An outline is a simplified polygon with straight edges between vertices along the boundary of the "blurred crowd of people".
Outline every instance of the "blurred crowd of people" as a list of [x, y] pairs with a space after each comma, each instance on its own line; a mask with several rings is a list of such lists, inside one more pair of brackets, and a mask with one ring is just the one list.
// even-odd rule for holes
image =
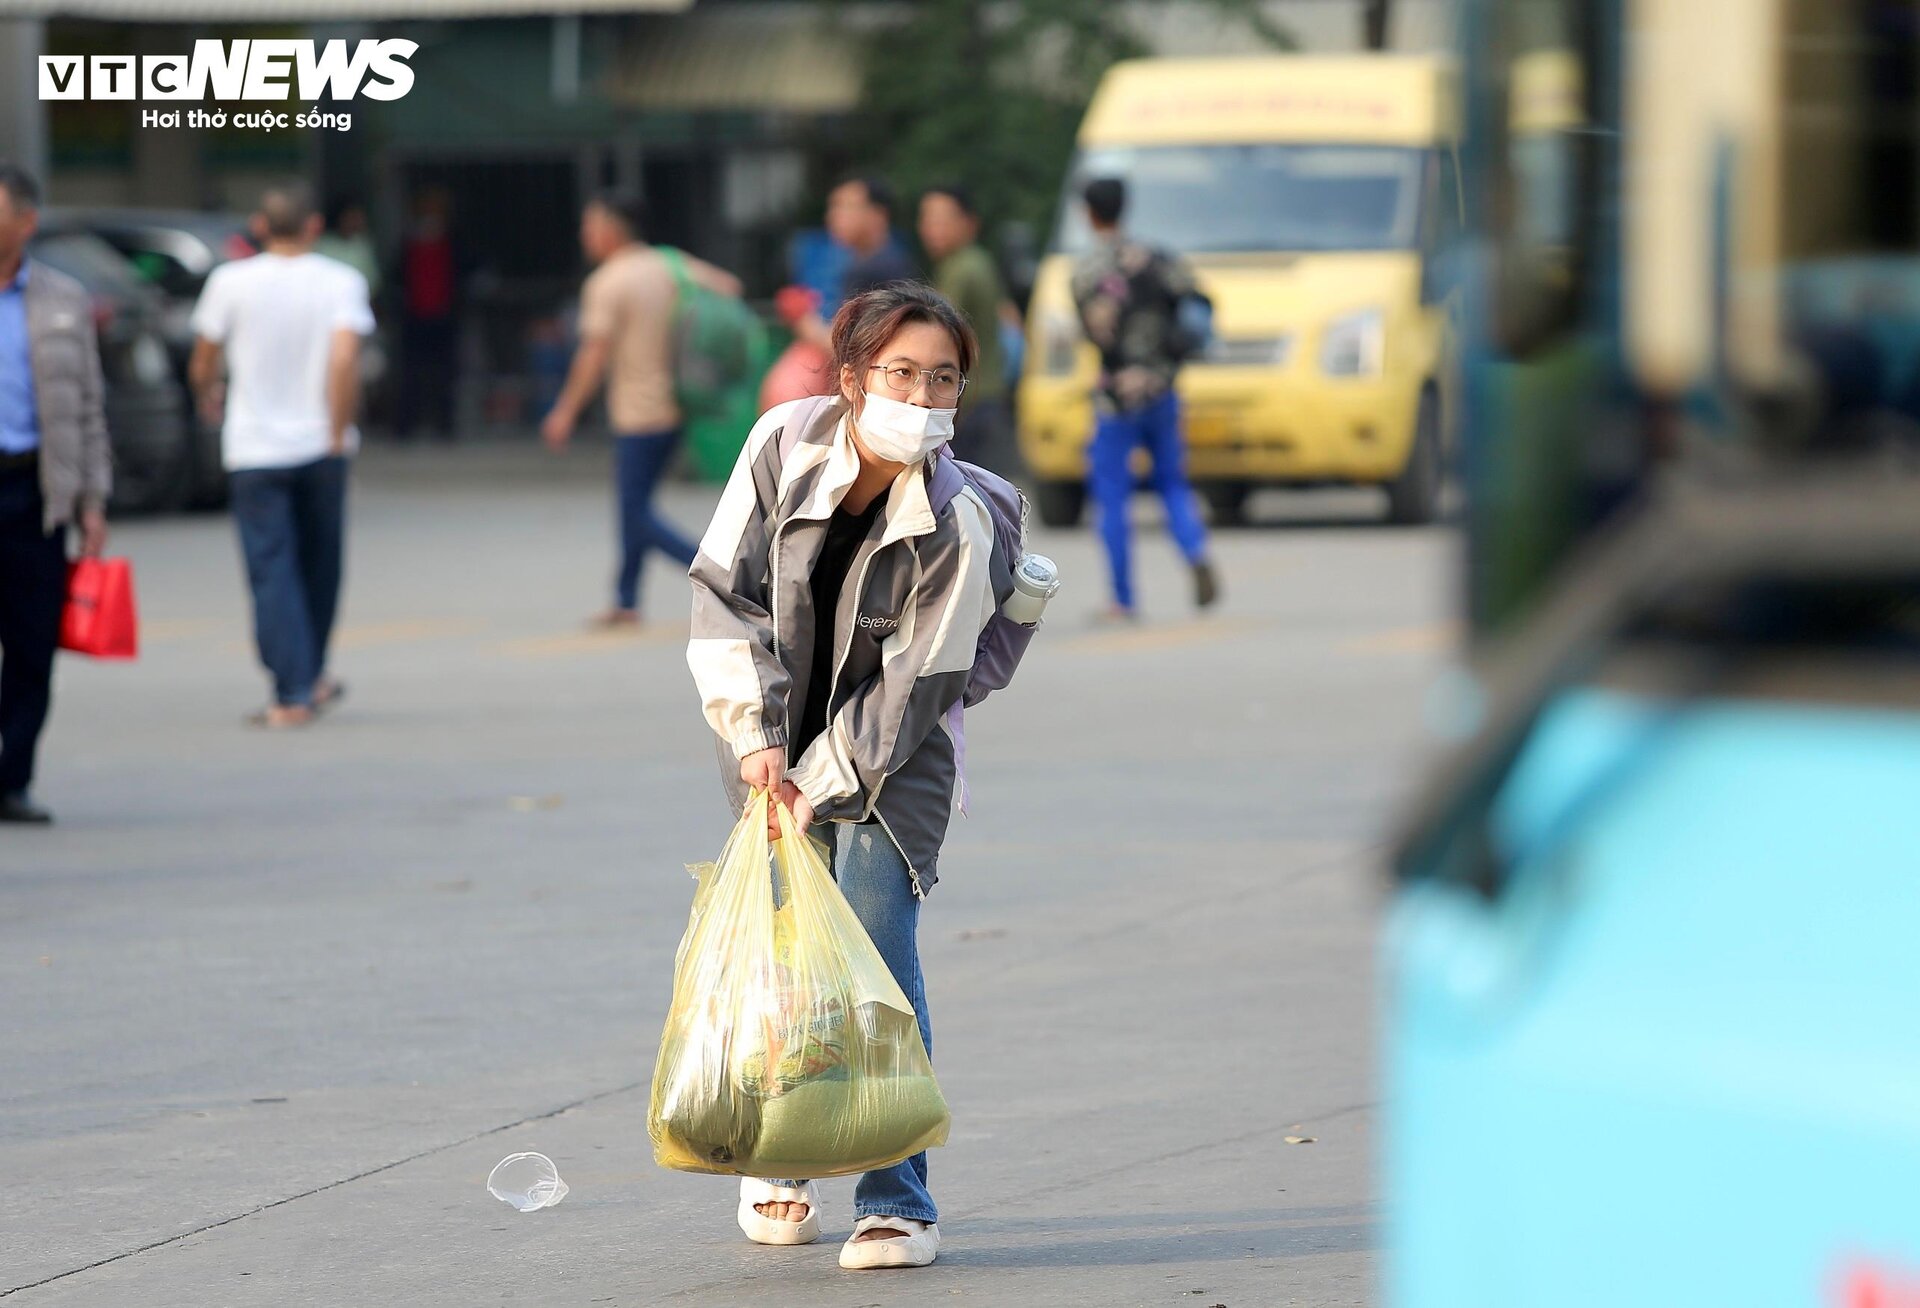
[[829, 195], [825, 216], [828, 235], [849, 253], [835, 301], [800, 286], [786, 288], [776, 299], [776, 310], [794, 335], [793, 344], [768, 374], [760, 394], [761, 411], [785, 400], [823, 393], [830, 388], [825, 373], [827, 322], [840, 300], [890, 282], [925, 280], [961, 310], [974, 330], [981, 348], [963, 401], [954, 446], [958, 456], [1009, 472], [1013, 463], [1006, 336], [1020, 331], [1020, 317], [991, 254], [980, 244], [981, 220], [968, 189], [956, 184], [931, 188], [919, 198], [917, 235], [931, 265], [924, 274], [893, 227], [896, 193], [881, 177], [861, 176], [842, 181]]
[[[359, 445], [364, 378], [361, 360], [381, 290], [396, 314], [400, 367], [392, 420], [395, 438], [454, 435], [461, 313], [472, 262], [459, 239], [444, 189], [421, 191], [394, 260], [382, 266], [360, 204], [340, 204], [324, 220], [303, 185], [269, 189], [250, 223], [258, 254], [217, 265], [193, 305], [189, 382], [199, 419], [218, 431], [249, 586], [258, 655], [270, 678], [269, 702], [249, 719], [267, 730], [307, 725], [346, 693], [329, 669], [329, 647], [341, 586], [349, 460]], [[916, 228], [924, 269], [895, 225], [898, 198], [883, 178], [861, 174], [837, 184], [826, 199], [825, 230], [844, 256], [835, 286], [786, 286], [773, 300], [791, 341], [769, 367], [747, 339], [760, 329], [735, 274], [675, 248], [650, 243], [641, 197], [621, 190], [596, 195], [582, 207], [578, 241], [589, 265], [571, 339], [541, 339], [565, 370], [539, 425], [548, 448], [564, 454], [589, 407], [602, 392], [612, 439], [618, 553], [608, 605], [590, 621], [600, 629], [638, 626], [644, 566], [656, 551], [684, 570], [695, 561], [695, 524], [676, 524], [658, 510], [655, 496], [699, 412], [718, 413], [735, 452], [749, 425], [714, 407], [716, 393], [747, 387], [757, 415], [786, 401], [835, 391], [828, 321], [840, 302], [891, 283], [929, 284], [971, 327], [979, 348], [958, 397], [950, 448], [957, 457], [1015, 476], [1010, 397], [1020, 320], [994, 259], [980, 244], [981, 216], [965, 186], [937, 185], [917, 197]], [[39, 204], [34, 179], [8, 165], [0, 174], [0, 569], [0, 820], [48, 821], [28, 795], [64, 601], [68, 524], [80, 527], [84, 553], [104, 548], [110, 462], [91, 314], [60, 308], [83, 291], [26, 258]], [[1108, 178], [1089, 185], [1083, 198], [1096, 241], [1073, 275], [1083, 328], [1102, 359], [1089, 473], [1112, 572], [1112, 620], [1134, 616], [1126, 503], [1135, 488], [1134, 455], [1144, 450], [1174, 538], [1194, 571], [1196, 603], [1211, 605], [1219, 591], [1193, 491], [1185, 480], [1175, 379], [1185, 356], [1179, 320], [1195, 282], [1179, 257], [1123, 238], [1124, 185]]]
[[[542, 425], [543, 438], [556, 450], [565, 450], [585, 407], [603, 385], [614, 443], [620, 551], [611, 606], [593, 622], [604, 628], [640, 623], [640, 579], [648, 553], [657, 551], [685, 567], [694, 559], [693, 542], [654, 508], [655, 493], [684, 435], [686, 398], [675, 378], [699, 344], [674, 328], [685, 294], [695, 291], [738, 297], [742, 285], [733, 274], [679, 251], [647, 243], [644, 209], [636, 196], [613, 191], [587, 204], [579, 238], [593, 270], [583, 286], [575, 352], [565, 382]], [[993, 259], [979, 244], [980, 218], [969, 193], [960, 185], [932, 188], [919, 199], [918, 235], [933, 267], [925, 275], [894, 229], [895, 193], [882, 178], [857, 175], [832, 188], [824, 219], [828, 235], [847, 253], [834, 300], [804, 286], [788, 286], [775, 297], [775, 308], [793, 340], [759, 380], [756, 411], [833, 390], [827, 322], [840, 301], [889, 283], [927, 281], [965, 315], [982, 345], [961, 404], [953, 447], [957, 456], [1008, 472], [1014, 464], [1003, 331], [1018, 330], [1019, 319]]]

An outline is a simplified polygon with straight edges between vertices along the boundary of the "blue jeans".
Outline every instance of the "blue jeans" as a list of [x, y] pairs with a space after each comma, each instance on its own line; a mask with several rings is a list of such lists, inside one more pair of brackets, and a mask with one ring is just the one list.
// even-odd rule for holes
[[230, 493], [253, 600], [255, 636], [260, 658], [273, 678], [275, 703], [284, 706], [311, 706], [313, 687], [324, 673], [341, 583], [348, 460], [337, 455], [294, 467], [239, 470], [230, 475]]
[[621, 554], [616, 586], [616, 605], [629, 611], [638, 608], [638, 581], [647, 549], [656, 548], [690, 568], [698, 548], [656, 513], [653, 502], [657, 486], [673, 455], [681, 434], [678, 428], [653, 432], [616, 435], [614, 440]]
[[[931, 1030], [917, 948], [917, 926], [921, 901], [914, 894], [907, 864], [881, 825], [876, 823], [832, 823], [832, 869], [839, 887], [913, 1008], [930, 1057], [932, 1049]], [[855, 1218], [878, 1214], [932, 1223], [939, 1219], [929, 1190], [927, 1157], [924, 1151], [890, 1167], [862, 1174], [855, 1189]], [[798, 1186], [799, 1180], [774, 1180], [772, 1184]]]
[[1129, 461], [1134, 450], [1144, 446], [1151, 456], [1151, 484], [1165, 504], [1169, 529], [1189, 564], [1202, 563], [1206, 553], [1206, 533], [1192, 488], [1186, 479], [1180, 409], [1177, 395], [1171, 391], [1141, 410], [1098, 414], [1090, 454], [1090, 489], [1098, 511], [1099, 529], [1108, 557], [1115, 603], [1126, 610], [1134, 607], [1127, 508], [1135, 484]]

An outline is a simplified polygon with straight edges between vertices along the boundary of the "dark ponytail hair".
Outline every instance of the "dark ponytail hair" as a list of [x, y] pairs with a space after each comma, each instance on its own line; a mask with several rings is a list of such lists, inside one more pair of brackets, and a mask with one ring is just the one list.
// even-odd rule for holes
[[954, 341], [961, 373], [970, 373], [978, 354], [977, 338], [965, 318], [947, 299], [925, 284], [898, 280], [866, 291], [847, 300], [836, 313], [830, 330], [834, 370], [836, 381], [850, 368], [856, 379], [864, 378], [865, 372], [896, 333], [910, 323], [927, 322], [946, 329]]

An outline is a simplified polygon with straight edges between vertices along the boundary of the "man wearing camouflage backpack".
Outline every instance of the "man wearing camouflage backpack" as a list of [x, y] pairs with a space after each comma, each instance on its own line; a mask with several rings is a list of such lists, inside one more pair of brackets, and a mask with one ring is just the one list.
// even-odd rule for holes
[[1086, 185], [1082, 195], [1093, 242], [1072, 271], [1071, 288], [1084, 331], [1100, 353], [1101, 374], [1094, 394], [1095, 430], [1088, 452], [1089, 485], [1110, 567], [1113, 602], [1103, 619], [1125, 623], [1137, 617], [1132, 570], [1129, 504], [1135, 485], [1133, 454], [1142, 448], [1149, 454], [1152, 486], [1164, 502], [1168, 528], [1191, 571], [1195, 604], [1203, 610], [1217, 602], [1221, 589], [1195, 495], [1186, 475], [1182, 413], [1175, 385], [1179, 370], [1200, 344], [1187, 310], [1208, 303], [1198, 292], [1191, 269], [1179, 257], [1126, 237], [1121, 226], [1127, 191], [1120, 178], [1098, 178]]

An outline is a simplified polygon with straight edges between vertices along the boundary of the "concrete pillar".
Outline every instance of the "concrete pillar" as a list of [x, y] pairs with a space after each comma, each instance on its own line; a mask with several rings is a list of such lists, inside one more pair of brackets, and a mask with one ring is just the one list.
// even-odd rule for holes
[[44, 21], [39, 19], [0, 19], [0, 155], [25, 167], [45, 186], [48, 168], [48, 130], [44, 107], [38, 96], [38, 58], [44, 49]]
[[1381, 51], [1389, 48], [1391, 9], [1391, 0], [1362, 0], [1362, 36], [1363, 48], [1370, 51]]
[[[170, 129], [135, 126], [132, 136], [132, 173], [131, 202], [141, 207], [198, 208], [207, 200], [202, 162], [202, 133], [184, 126]], [[140, 54], [170, 54], [192, 49], [190, 29], [169, 25], [145, 25], [135, 30], [136, 51]], [[135, 104], [129, 111], [137, 116], [143, 105]]]

